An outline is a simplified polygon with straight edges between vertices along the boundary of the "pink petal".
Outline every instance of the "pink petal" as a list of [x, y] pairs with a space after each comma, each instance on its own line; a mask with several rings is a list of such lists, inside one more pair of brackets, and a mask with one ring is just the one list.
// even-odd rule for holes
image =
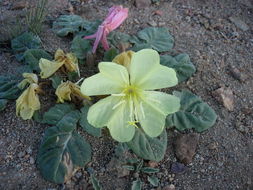
[[96, 34], [96, 39], [94, 43], [92, 52], [95, 53], [98, 46], [99, 42], [101, 39], [103, 35], [104, 31], [104, 27], [103, 26], [99, 26], [98, 30]]
[[109, 50], [109, 45], [107, 39], [107, 35], [110, 33], [106, 31], [103, 33], [102, 40], [103, 41], [101, 41], [104, 49], [107, 50]]

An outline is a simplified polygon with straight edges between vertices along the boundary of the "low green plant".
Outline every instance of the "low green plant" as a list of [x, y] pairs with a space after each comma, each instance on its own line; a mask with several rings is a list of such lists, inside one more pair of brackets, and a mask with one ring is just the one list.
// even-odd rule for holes
[[[37, 111], [38, 106], [27, 112], [30, 105], [29, 100], [25, 97], [26, 106], [19, 104], [23, 101], [18, 101], [17, 107], [22, 109], [26, 119], [33, 118], [49, 126], [45, 131], [37, 159], [38, 166], [44, 178], [52, 182], [60, 184], [65, 183], [81, 167], [85, 167], [87, 163], [91, 161], [92, 151], [90, 144], [81, 133], [98, 137], [102, 137], [102, 127], [107, 127], [113, 139], [122, 142], [115, 152], [118, 157], [127, 149], [136, 155], [134, 159], [120, 159], [125, 168], [138, 173], [146, 173], [148, 181], [154, 186], [159, 185], [159, 180], [153, 175], [158, 169], [143, 166], [143, 159], [159, 162], [164, 158], [167, 147], [168, 135], [166, 129], [174, 127], [178, 130], [192, 129], [198, 132], [206, 130], [215, 124], [217, 116], [212, 108], [191, 92], [186, 90], [178, 91], [169, 94], [156, 89], [172, 87], [181, 82], [187, 81], [197, 70], [187, 54], [169, 55], [173, 47], [174, 40], [167, 28], [148, 27], [142, 30], [135, 36], [113, 31], [108, 37], [109, 44], [113, 47], [102, 55], [98, 54], [97, 59], [104, 60], [98, 66], [99, 72], [92, 76], [85, 78], [80, 88], [79, 83], [84, 79], [79, 78], [84, 70], [89, 68], [84, 66], [79, 70], [78, 62], [86, 62], [87, 54], [91, 54], [90, 40], [84, 40], [83, 37], [94, 33], [101, 21], [90, 22], [77, 15], [63, 15], [53, 23], [53, 28], [58, 36], [72, 36], [71, 53], [66, 54], [59, 48], [54, 56], [42, 49], [40, 37], [26, 31], [12, 40], [12, 50], [18, 61], [22, 62], [31, 72], [40, 73], [37, 81], [25, 85], [23, 89], [18, 88], [21, 79], [15, 80], [11, 77], [0, 76], [0, 111], [4, 109], [9, 100], [18, 98], [22, 91], [28, 95], [28, 89], [39, 86], [43, 83], [49, 83], [55, 91], [55, 97], [56, 104], [43, 114]], [[143, 182], [138, 178], [133, 183], [132, 190], [140, 190]], [[118, 46], [121, 42], [129, 45], [127, 51], [120, 53]], [[95, 189], [101, 188], [96, 181], [94, 176], [90, 178]], [[37, 88], [33, 88], [30, 94], [37, 98]], [[37, 16], [42, 19], [44, 11], [40, 10]], [[39, 31], [37, 26], [32, 26], [34, 30]], [[29, 81], [31, 80], [24, 76]]]

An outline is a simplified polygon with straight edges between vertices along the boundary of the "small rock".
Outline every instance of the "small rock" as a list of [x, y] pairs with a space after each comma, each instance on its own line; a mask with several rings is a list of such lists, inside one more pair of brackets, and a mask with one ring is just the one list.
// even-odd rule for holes
[[148, 164], [149, 167], [156, 168], [158, 166], [158, 162], [153, 161], [149, 161]]
[[155, 27], [157, 26], [157, 23], [153, 20], [152, 20], [148, 22], [149, 25]]
[[175, 142], [175, 150], [176, 156], [182, 163], [186, 164], [190, 164], [192, 161], [193, 157], [195, 154], [199, 138], [199, 135], [195, 133], [190, 133], [192, 134], [185, 134], [178, 136]]
[[229, 68], [231, 76], [240, 81], [241, 82], [245, 82], [247, 78], [245, 74], [244, 76], [244, 73], [238, 69], [234, 67], [230, 67], [230, 70]]
[[171, 182], [175, 179], [172, 177], [170, 177], [169, 180]]
[[214, 143], [209, 144], [208, 148], [211, 150], [216, 150], [218, 147], [218, 143], [216, 142], [212, 142]]
[[149, 0], [135, 0], [135, 6], [138, 8], [142, 9], [148, 7], [151, 3], [151, 1]]
[[164, 13], [160, 10], [156, 10], [155, 12], [154, 10], [154, 15], [162, 16], [163, 14]]
[[19, 152], [18, 155], [19, 159], [20, 158], [24, 157], [25, 153], [26, 152]]
[[171, 184], [169, 185], [167, 185], [167, 186], [162, 189], [164, 190], [175, 190], [175, 185]]
[[218, 89], [213, 92], [213, 96], [221, 103], [225, 106], [224, 107], [230, 111], [233, 111], [234, 109], [234, 99], [232, 90], [230, 88], [222, 87]]
[[136, 172], [132, 175], [136, 178], [139, 178], [139, 174], [140, 173]]
[[249, 26], [244, 22], [240, 19], [236, 17], [229, 17], [229, 20], [237, 26], [235, 27], [237, 27], [243, 31], [245, 31], [249, 30]]
[[184, 164], [176, 162], [174, 163], [172, 163], [171, 168], [171, 172], [176, 173], [183, 173], [187, 168]]
[[131, 173], [130, 172], [128, 169], [122, 167], [118, 167], [117, 170], [117, 177], [119, 178], [127, 176]]
[[158, 23], [159, 27], [165, 26], [167, 24], [164, 22], [160, 22]]
[[30, 157], [30, 161], [29, 159], [30, 164], [34, 164], [35, 162], [34, 158], [32, 157]]
[[139, 20], [135, 18], [133, 21], [135, 22], [133, 23], [140, 24]]
[[14, 1], [14, 3], [12, 5], [11, 10], [16, 10], [23, 9], [27, 7], [28, 7], [29, 4], [28, 1], [24, 0], [25, 1]]

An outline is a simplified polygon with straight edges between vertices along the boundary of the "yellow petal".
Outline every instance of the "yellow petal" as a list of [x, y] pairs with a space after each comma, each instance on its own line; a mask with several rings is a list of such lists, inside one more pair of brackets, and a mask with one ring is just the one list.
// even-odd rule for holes
[[56, 49], [58, 50], [56, 51], [54, 56], [54, 60], [58, 62], [62, 62], [65, 58], [65, 55], [64, 51], [59, 48], [60, 49]]
[[36, 92], [39, 88], [39, 87], [37, 84], [33, 83], [26, 89], [16, 101], [16, 114], [25, 120], [30, 119], [31, 119], [35, 111], [40, 109], [40, 105], [39, 98]]
[[130, 80], [131, 84], [138, 86], [143, 89], [146, 90], [151, 90], [169, 87], [175, 86], [178, 82], [178, 79], [177, 79], [175, 70], [162, 65], [160, 65], [160, 58], [158, 52], [154, 50], [150, 49], [143, 49], [133, 54], [131, 61], [130, 68]]
[[56, 90], [55, 94], [56, 94], [58, 98], [58, 102], [64, 103], [62, 102], [67, 101], [71, 101], [71, 95], [81, 98], [85, 99], [90, 100], [90, 97], [87, 96], [81, 93], [80, 88], [79, 86], [69, 81], [68, 81], [59, 85]]
[[73, 54], [72, 53], [68, 53], [67, 55], [66, 53], [66, 59], [64, 61], [64, 65], [67, 71], [70, 72], [77, 72], [80, 77], [80, 73], [78, 65], [78, 61], [77, 57]]
[[114, 62], [121, 65], [125, 66], [127, 69], [128, 71], [129, 69], [129, 64], [130, 66], [132, 56], [134, 53], [134, 52], [130, 50], [125, 52], [124, 52], [116, 56], [112, 61], [113, 62]]
[[42, 77], [40, 78], [47, 78], [54, 74], [64, 63], [64, 62], [49, 61], [49, 60], [42, 58], [41, 58], [39, 62], [39, 66], [41, 70], [40, 76]]
[[28, 84], [36, 83], [37, 85], [38, 81], [38, 78], [36, 74], [30, 73], [23, 73], [23, 75], [24, 79], [18, 84], [18, 87], [21, 89], [26, 88], [24, 87]]
[[71, 92], [70, 86], [69, 82], [65, 82], [61, 84], [57, 87], [55, 94], [57, 95], [58, 99], [57, 101], [62, 103], [66, 100], [71, 101], [71, 96], [70, 98]]

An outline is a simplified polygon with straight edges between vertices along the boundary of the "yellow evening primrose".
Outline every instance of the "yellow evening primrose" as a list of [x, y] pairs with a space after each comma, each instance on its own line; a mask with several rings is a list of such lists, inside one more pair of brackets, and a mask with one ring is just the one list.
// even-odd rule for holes
[[68, 81], [60, 84], [57, 88], [55, 94], [57, 95], [58, 99], [57, 101], [63, 103], [65, 101], [71, 101], [71, 96], [74, 97], [78, 97], [84, 99], [90, 100], [90, 97], [86, 96], [85, 95], [81, 93], [80, 88], [78, 85], [69, 81]]
[[80, 77], [80, 74], [78, 64], [78, 60], [74, 54], [70, 53], [65, 54], [62, 49], [58, 49], [55, 54], [54, 59], [54, 61], [46, 60], [48, 59], [41, 58], [39, 62], [39, 66], [41, 70], [40, 76], [42, 77], [40, 78], [47, 78], [54, 74], [56, 71], [62, 67], [63, 67], [66, 72], [77, 72]]
[[22, 74], [24, 78], [18, 85], [18, 86], [20, 89], [24, 89], [27, 84], [38, 83], [38, 78], [36, 74], [32, 73], [24, 73]]
[[21, 117], [23, 120], [31, 119], [35, 111], [40, 109], [40, 105], [39, 98], [37, 94], [37, 89], [38, 91], [39, 87], [36, 83], [32, 83], [21, 95], [16, 101], [16, 115]]
[[164, 129], [166, 116], [178, 111], [180, 107], [180, 101], [178, 97], [154, 90], [174, 86], [179, 82], [173, 69], [160, 65], [160, 57], [156, 50], [148, 49], [143, 49], [143, 50], [133, 53], [128, 71], [124, 66], [111, 62], [101, 62], [98, 66], [100, 72], [84, 80], [81, 86], [81, 92], [89, 96], [100, 95], [111, 95], [99, 101], [90, 107], [87, 118], [89, 123], [95, 127], [99, 128], [107, 126], [112, 137], [119, 142], [127, 142], [131, 140], [135, 133], [135, 127], [137, 127], [137, 123], [139, 123], [145, 133], [151, 137], [156, 137], [160, 135]]

